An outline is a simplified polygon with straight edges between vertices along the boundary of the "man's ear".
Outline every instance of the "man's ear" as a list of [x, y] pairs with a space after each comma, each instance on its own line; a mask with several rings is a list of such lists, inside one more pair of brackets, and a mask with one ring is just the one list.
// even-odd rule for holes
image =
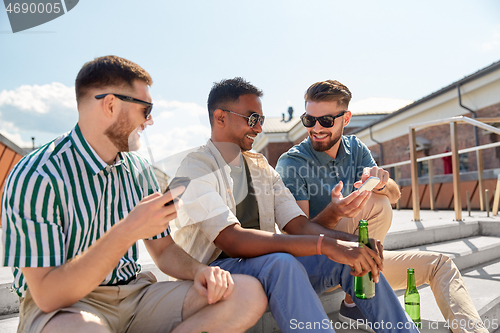
[[101, 104], [101, 110], [103, 114], [105, 117], [110, 119], [117, 115], [118, 107], [117, 99], [114, 95], [110, 94], [108, 94], [101, 100], [99, 101], [103, 104]]
[[344, 115], [344, 127], [348, 125], [350, 123], [351, 117], [352, 115], [350, 111], [347, 111]]
[[226, 123], [226, 121], [225, 112], [221, 109], [216, 109], [215, 111], [214, 109], [213, 117], [214, 125], [220, 127], [225, 127]]

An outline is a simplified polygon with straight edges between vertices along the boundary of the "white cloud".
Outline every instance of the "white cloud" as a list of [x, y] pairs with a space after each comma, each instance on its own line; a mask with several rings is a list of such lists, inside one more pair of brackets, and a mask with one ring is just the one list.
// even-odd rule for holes
[[4, 90], [0, 92], [0, 132], [7, 133], [6, 137], [11, 137], [13, 142], [24, 148], [28, 141], [28, 146], [31, 146], [31, 137], [35, 137], [37, 146], [41, 145], [57, 136], [62, 134], [72, 128], [77, 123], [77, 112], [74, 87], [67, 87], [61, 83], [55, 82], [54, 83], [43, 85], [24, 85], [19, 87], [14, 90]]
[[[176, 155], [180, 154], [201, 145], [205, 144], [210, 136], [210, 127], [208, 123], [208, 111], [202, 107], [195, 103], [174, 101], [158, 100], [154, 100], [153, 117], [154, 121], [154, 125], [147, 128], [144, 132], [148, 142], [155, 162], [176, 159]], [[142, 146], [139, 152], [146, 157], [150, 159], [143, 134]], [[162, 170], [170, 174], [173, 172], [170, 167], [165, 167], [169, 170]]]
[[192, 116], [200, 116], [207, 115], [208, 111], [204, 108], [195, 103], [187, 102], [172, 101], [160, 100], [154, 100], [154, 109], [160, 108], [162, 110], [169, 112], [183, 112], [188, 114]]
[[[24, 85], [12, 90], [4, 90], [0, 92], [0, 133], [21, 147], [32, 147], [31, 137], [36, 137], [36, 146], [39, 146], [72, 129], [76, 124], [78, 117], [74, 87], [68, 87], [60, 83], [55, 82], [47, 85]], [[160, 100], [153, 98], [154, 107], [153, 109], [154, 125], [146, 129], [150, 145], [155, 161], [158, 161], [172, 155], [195, 147], [204, 144], [210, 136], [210, 128], [208, 124], [208, 113], [206, 109], [195, 103], [188, 102]], [[144, 139], [140, 153], [149, 158]]]
[[4, 105], [11, 105], [21, 110], [36, 114], [47, 114], [52, 106], [63, 106], [61, 107], [72, 109], [76, 111], [76, 103], [74, 87], [67, 87], [61, 83], [55, 82], [53, 83], [40, 86], [36, 85], [32, 86], [24, 85], [12, 91], [3, 90], [0, 94], [0, 108]]
[[0, 129], [0, 134], [7, 138], [9, 140], [14, 143], [19, 147], [23, 148], [32, 147], [32, 141], [27, 141], [23, 140], [23, 139], [19, 133], [17, 133], [13, 134]]

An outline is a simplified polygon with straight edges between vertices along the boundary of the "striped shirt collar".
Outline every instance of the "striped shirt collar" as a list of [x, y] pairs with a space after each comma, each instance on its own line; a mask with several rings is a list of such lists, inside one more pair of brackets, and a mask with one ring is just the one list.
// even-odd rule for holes
[[102, 159], [89, 144], [83, 135], [80, 129], [78, 123], [70, 133], [70, 138], [76, 150], [81, 156], [84, 160], [87, 165], [92, 171], [94, 176], [95, 175], [106, 169], [120, 165], [123, 163], [124, 157], [122, 153], [118, 153], [114, 163], [111, 167], [105, 162]]

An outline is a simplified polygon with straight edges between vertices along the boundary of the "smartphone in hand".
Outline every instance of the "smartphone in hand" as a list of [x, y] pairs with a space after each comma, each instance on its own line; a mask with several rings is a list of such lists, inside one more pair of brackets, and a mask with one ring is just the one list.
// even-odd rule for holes
[[371, 191], [380, 181], [381, 180], [377, 177], [371, 176], [364, 182], [358, 190], [361, 193], [365, 191]]
[[[165, 191], [165, 193], [171, 190], [180, 186], [184, 186], [186, 189], [190, 182], [190, 178], [186, 177], [177, 177], [173, 179], [167, 187]], [[177, 197], [177, 198], [166, 203], [165, 206], [167, 206], [173, 204], [182, 196], [182, 194]]]

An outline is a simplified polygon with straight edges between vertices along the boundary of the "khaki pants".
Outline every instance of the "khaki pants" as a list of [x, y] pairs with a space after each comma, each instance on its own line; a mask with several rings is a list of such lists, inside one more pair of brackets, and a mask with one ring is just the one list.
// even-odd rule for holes
[[[448, 256], [439, 253], [420, 251], [384, 251], [384, 270], [383, 274], [393, 289], [406, 289], [407, 268], [414, 268], [416, 285], [429, 284], [432, 290], [437, 303], [445, 319], [451, 324], [456, 321], [458, 328], [452, 332], [489, 332], [484, 328], [474, 327], [476, 322], [480, 326], [482, 322], [478, 313], [474, 306], [458, 268]], [[368, 220], [368, 232], [370, 238], [378, 239], [383, 242], [392, 222], [392, 208], [387, 197], [373, 193], [363, 210], [355, 218], [343, 218], [334, 229], [357, 235], [358, 222], [361, 218]]]
[[20, 314], [18, 332], [40, 333], [49, 320], [60, 312], [81, 313], [89, 313], [99, 317], [111, 332], [169, 332], [182, 322], [182, 309], [185, 296], [188, 290], [192, 285], [193, 281], [156, 282], [155, 276], [150, 272], [144, 272], [139, 274], [137, 278], [126, 285], [112, 286], [100, 286], [72, 306], [47, 313], [40, 310], [33, 300], [28, 290], [20, 307]]

